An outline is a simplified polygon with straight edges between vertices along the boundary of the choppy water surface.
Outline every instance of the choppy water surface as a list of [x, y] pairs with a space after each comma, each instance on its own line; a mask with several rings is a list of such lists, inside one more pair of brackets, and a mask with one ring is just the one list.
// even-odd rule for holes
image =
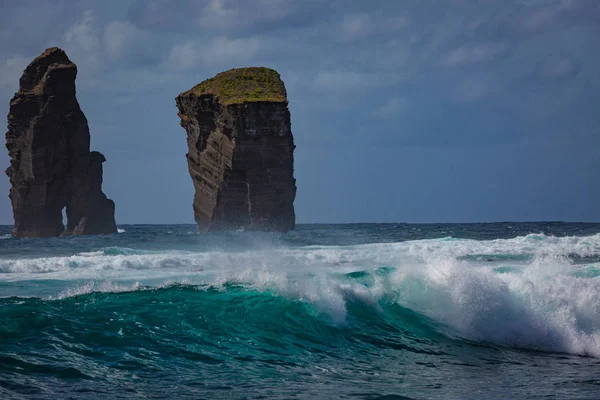
[[498, 224], [407, 225], [403, 224], [341, 225], [305, 225], [286, 235], [245, 232], [199, 235], [194, 226], [123, 226], [118, 235], [48, 239], [14, 239], [8, 226], [0, 229], [0, 399], [75, 398], [79, 399], [120, 398], [403, 398], [422, 399], [565, 398], [600, 399], [600, 224], [548, 223], [506, 223]]

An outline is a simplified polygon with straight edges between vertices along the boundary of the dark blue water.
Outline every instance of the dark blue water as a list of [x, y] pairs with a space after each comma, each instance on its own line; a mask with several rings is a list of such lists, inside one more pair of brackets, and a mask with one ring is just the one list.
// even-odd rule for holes
[[496, 224], [430, 224], [300, 225], [295, 232], [280, 234], [236, 232], [202, 235], [191, 225], [161, 226], [122, 226], [121, 233], [109, 236], [44, 239], [17, 239], [10, 237], [10, 227], [0, 227], [0, 399], [229, 398], [461, 399], [600, 398], [600, 224], [552, 223], [500, 223]]

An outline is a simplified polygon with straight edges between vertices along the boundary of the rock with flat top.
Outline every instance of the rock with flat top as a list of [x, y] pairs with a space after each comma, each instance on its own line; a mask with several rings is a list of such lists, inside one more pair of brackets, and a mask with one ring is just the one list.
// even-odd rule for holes
[[295, 228], [294, 200], [296, 193], [293, 163], [294, 142], [292, 134], [285, 86], [277, 72], [271, 69], [260, 67], [229, 69], [177, 96], [176, 101], [182, 126], [187, 131], [188, 153], [188, 167], [195, 189], [193, 208], [196, 221], [201, 231], [241, 229], [247, 230], [288, 231]]

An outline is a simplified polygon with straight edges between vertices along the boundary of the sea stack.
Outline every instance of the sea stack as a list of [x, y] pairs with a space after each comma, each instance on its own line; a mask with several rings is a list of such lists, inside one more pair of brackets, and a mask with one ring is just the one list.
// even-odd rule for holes
[[[50, 237], [65, 234], [86, 235], [115, 233], [117, 229], [114, 218], [115, 203], [102, 193], [102, 163], [106, 160], [100, 152], [90, 152], [90, 136], [87, 120], [80, 108], [76, 98], [75, 81], [78, 68], [69, 59], [63, 50], [55, 47], [46, 50], [29, 64], [21, 77], [19, 90], [10, 102], [6, 143], [11, 160], [6, 172], [11, 182], [10, 197], [13, 209], [14, 223], [13, 234], [18, 237]], [[67, 226], [65, 231], [62, 212], [66, 206]]]
[[286, 90], [278, 72], [264, 67], [234, 69], [220, 73], [176, 97], [181, 125], [187, 132], [188, 152], [187, 156], [188, 167], [195, 189], [193, 208], [196, 221], [201, 231], [218, 230], [257, 230], [286, 232], [295, 228], [294, 200], [296, 193], [293, 165], [294, 140], [292, 135]]

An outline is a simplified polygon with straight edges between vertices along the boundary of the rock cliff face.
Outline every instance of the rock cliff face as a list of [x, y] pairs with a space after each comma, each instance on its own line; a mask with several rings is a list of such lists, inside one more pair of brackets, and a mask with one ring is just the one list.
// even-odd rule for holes
[[193, 206], [196, 221], [201, 230], [221, 230], [234, 229], [287, 231], [295, 228], [294, 202], [296, 191], [295, 180], [293, 176], [293, 156], [294, 146], [285, 87], [276, 71], [265, 68], [242, 68], [223, 72], [183, 93], [176, 98], [181, 124], [187, 131], [188, 152], [187, 157], [189, 171], [195, 187], [195, 194]]
[[[58, 236], [62, 234], [105, 234], [117, 232], [114, 217], [115, 202], [106, 198], [101, 189], [103, 155], [97, 152], [90, 152], [90, 137], [87, 121], [76, 99], [75, 83], [77, 68], [69, 59], [63, 50], [56, 48], [49, 48], [32, 62], [25, 70], [20, 80], [20, 87], [10, 103], [6, 144], [11, 159], [10, 166], [6, 171], [11, 183], [10, 195], [14, 218], [14, 235], [21, 237], [39, 237]], [[68, 222], [66, 232], [63, 223], [62, 210], [66, 207]]]

